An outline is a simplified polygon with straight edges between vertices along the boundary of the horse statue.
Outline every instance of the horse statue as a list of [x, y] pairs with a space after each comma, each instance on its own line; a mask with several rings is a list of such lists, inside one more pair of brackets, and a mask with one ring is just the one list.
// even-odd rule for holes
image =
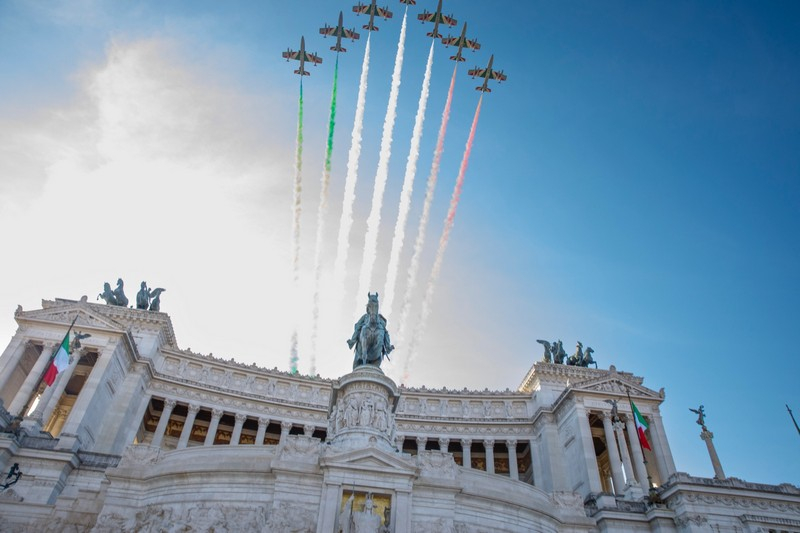
[[597, 362], [592, 358], [592, 353], [595, 351], [591, 347], [587, 347], [584, 351], [583, 358], [581, 362], [580, 361], [580, 366], [585, 367], [589, 367], [589, 365], [594, 364], [595, 368], [598, 368]]
[[97, 298], [98, 300], [102, 298], [106, 303], [108, 305], [119, 305], [119, 304], [113, 290], [111, 288], [109, 283], [105, 281], [103, 292], [99, 294]]
[[355, 325], [353, 335], [347, 342], [350, 349], [355, 348], [353, 368], [362, 365], [373, 365], [379, 367], [384, 357], [389, 355], [394, 348], [390, 341], [389, 333], [386, 328], [387, 320], [379, 314], [378, 293], [373, 294], [368, 293], [368, 302], [366, 308], [366, 312]]
[[554, 347], [548, 341], [544, 340], [538, 340], [535, 342], [542, 344], [544, 347], [544, 351], [543, 362], [552, 363], [552, 352]]
[[569, 357], [566, 364], [573, 366], [580, 366], [583, 359], [582, 343], [579, 340], [576, 345], [576, 353]]
[[117, 286], [113, 292], [117, 302], [116, 305], [124, 307], [128, 307], [127, 306], [129, 302], [128, 298], [124, 295], [124, 283], [122, 279], [118, 277]]
[[551, 351], [554, 363], [559, 364], [563, 364], [566, 356], [566, 353], [563, 348], [563, 344], [560, 339], [552, 344], [552, 348]]
[[150, 295], [151, 299], [149, 309], [151, 311], [156, 311], [156, 312], [160, 311], [160, 297], [161, 293], [167, 290], [163, 288], [157, 288], [150, 291]]

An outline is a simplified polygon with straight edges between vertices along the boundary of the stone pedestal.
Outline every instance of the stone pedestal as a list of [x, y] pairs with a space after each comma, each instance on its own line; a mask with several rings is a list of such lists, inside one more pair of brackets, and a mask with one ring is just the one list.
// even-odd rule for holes
[[372, 446], [391, 452], [395, 452], [395, 413], [399, 396], [399, 392], [394, 382], [377, 367], [370, 365], [357, 366], [351, 373], [340, 378], [333, 388], [329, 416], [329, 429], [328, 440], [334, 448], [341, 450], [366, 448]]

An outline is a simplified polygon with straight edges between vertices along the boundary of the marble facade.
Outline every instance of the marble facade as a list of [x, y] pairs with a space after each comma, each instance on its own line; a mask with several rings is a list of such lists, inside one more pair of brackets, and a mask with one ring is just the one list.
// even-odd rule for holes
[[[294, 375], [179, 349], [168, 314], [60, 299], [43, 302], [41, 309], [15, 313], [19, 328], [0, 358], [0, 470], [18, 463], [24, 474], [17, 484], [0, 493], [0, 531], [122, 531], [427, 532], [671, 532], [720, 531], [800, 533], [800, 489], [792, 485], [764, 485], [731, 478], [720, 480], [694, 477], [676, 470], [660, 411], [665, 394], [646, 387], [642, 378], [616, 369], [591, 369], [535, 362], [516, 390], [486, 391], [402, 388], [374, 367], [360, 367], [336, 380]], [[52, 387], [42, 387], [37, 380], [72, 319], [77, 329], [90, 334]], [[652, 452], [639, 448], [627, 401], [628, 392], [648, 421]], [[619, 399], [619, 419], [612, 418], [609, 399]]]

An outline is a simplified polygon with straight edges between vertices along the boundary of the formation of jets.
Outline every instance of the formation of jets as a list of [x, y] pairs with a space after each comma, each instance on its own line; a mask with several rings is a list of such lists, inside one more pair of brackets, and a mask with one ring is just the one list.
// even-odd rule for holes
[[354, 29], [348, 30], [343, 27], [343, 13], [340, 11], [337, 27], [332, 27], [327, 25], [319, 30], [324, 37], [331, 36], [335, 36], [337, 39], [335, 45], [329, 48], [333, 51], [340, 52], [346, 52], [345, 48], [341, 46], [341, 42], [342, 38], [350, 39], [353, 41], [359, 39], [359, 35]]
[[[454, 26], [458, 23], [452, 15], [444, 15], [442, 11], [442, 0], [439, 0], [436, 12], [429, 12], [425, 10], [417, 18], [424, 23], [431, 22], [435, 25], [431, 31], [426, 34], [431, 37], [440, 39], [445, 46], [457, 46], [457, 52], [450, 59], [457, 62], [466, 61], [461, 52], [466, 48], [476, 52], [481, 46], [477, 40], [466, 38], [467, 23], [464, 23], [460, 36], [456, 37], [451, 36], [443, 37], [439, 32], [439, 25]], [[343, 38], [355, 41], [361, 36], [353, 29], [346, 29], [343, 24], [343, 14], [340, 10], [338, 24], [334, 27], [327, 24], [318, 31], [325, 37], [336, 37], [336, 43], [330, 49], [337, 52], [347, 52], [341, 44]], [[322, 63], [322, 59], [317, 54], [306, 52], [304, 37], [301, 38], [299, 51], [289, 49], [281, 54], [287, 61], [296, 60], [300, 62], [299, 68], [293, 72], [303, 77], [311, 74], [303, 68], [306, 62], [315, 65]], [[358, 15], [364, 14], [369, 16], [369, 22], [362, 27], [368, 31], [378, 31], [378, 27], [373, 23], [376, 16], [381, 17], [387, 20], [393, 16], [392, 12], [386, 7], [378, 7], [375, 0], [368, 4], [359, 2], [352, 10]], [[484, 92], [492, 92], [488, 85], [489, 80], [504, 81], [508, 78], [501, 70], [494, 70], [492, 67], [494, 58], [492, 54], [486, 68], [475, 67], [467, 72], [473, 78], [484, 78], [483, 84], [475, 89]], [[399, 0], [401, 4], [416, 5], [416, 0]]]
[[303, 77], [311, 74], [303, 69], [305, 62], [311, 63], [315, 66], [322, 63], [322, 59], [317, 55], [313, 53], [307, 53], [305, 50], [305, 46], [304, 37], [301, 37], [300, 48], [297, 52], [289, 49], [281, 55], [288, 61], [291, 60], [298, 60], [300, 63], [299, 68], [293, 72]]
[[352, 8], [357, 15], [363, 14], [367, 14], [370, 16], [369, 21], [363, 28], [369, 31], [378, 31], [378, 27], [374, 25], [374, 19], [376, 15], [386, 19], [392, 18], [392, 12], [388, 10], [388, 7], [381, 8], [376, 5], [376, 0], [372, 0], [371, 4], [367, 5], [360, 3]]
[[433, 38], [442, 38], [441, 34], [438, 33], [439, 24], [444, 24], [450, 26], [455, 26], [457, 23], [456, 19], [451, 16], [453, 15], [447, 16], [442, 13], [442, 0], [439, 0], [436, 12], [431, 13], [426, 10], [424, 10], [422, 14], [418, 15], [418, 19], [424, 23], [427, 22], [434, 22], [434, 27], [432, 32], [428, 32], [427, 35]]

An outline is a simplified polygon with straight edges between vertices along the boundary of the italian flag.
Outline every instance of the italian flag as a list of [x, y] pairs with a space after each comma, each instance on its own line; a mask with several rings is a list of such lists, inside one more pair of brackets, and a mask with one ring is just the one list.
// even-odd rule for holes
[[66, 369], [69, 364], [69, 329], [51, 362], [42, 380], [49, 386], [52, 386], [58, 374]]
[[634, 422], [641, 447], [648, 450], [652, 450], [645, 434], [645, 430], [648, 429], [648, 425], [645, 419], [641, 414], [633, 402], [630, 399]]

